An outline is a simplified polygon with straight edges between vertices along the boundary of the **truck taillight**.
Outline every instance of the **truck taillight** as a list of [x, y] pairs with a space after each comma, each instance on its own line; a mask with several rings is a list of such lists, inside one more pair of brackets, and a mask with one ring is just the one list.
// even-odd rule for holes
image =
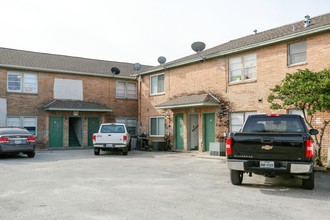
[[266, 114], [266, 116], [273, 117], [277, 117], [282, 115], [280, 114]]
[[233, 139], [232, 138], [228, 138], [226, 141], [226, 154], [228, 155], [232, 155], [232, 147]]
[[124, 142], [125, 141], [127, 141], [127, 136], [125, 134], [123, 137]]
[[96, 135], [93, 135], [92, 137], [92, 141], [96, 141]]
[[6, 138], [0, 137], [0, 143], [9, 143], [9, 138]]
[[305, 141], [306, 153], [306, 158], [313, 158], [314, 154], [314, 149], [312, 140], [307, 140]]
[[35, 142], [35, 137], [30, 137], [26, 138], [26, 141], [29, 142]]

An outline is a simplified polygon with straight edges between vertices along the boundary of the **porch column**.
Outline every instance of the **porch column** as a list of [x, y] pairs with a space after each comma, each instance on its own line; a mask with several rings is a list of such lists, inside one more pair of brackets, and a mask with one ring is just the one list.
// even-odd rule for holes
[[184, 129], [183, 127], [184, 131], [183, 129], [184, 133], [184, 137], [183, 141], [184, 145], [184, 152], [187, 152], [188, 150], [188, 111], [185, 109], [183, 113], [183, 121]]
[[199, 141], [198, 150], [199, 152], [203, 152], [203, 126], [202, 111], [200, 108], [198, 111], [198, 122], [199, 128], [198, 126], [199, 137]]

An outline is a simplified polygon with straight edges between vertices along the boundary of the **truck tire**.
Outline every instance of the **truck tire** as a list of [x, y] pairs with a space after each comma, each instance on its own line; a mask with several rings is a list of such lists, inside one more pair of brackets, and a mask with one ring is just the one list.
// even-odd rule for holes
[[304, 189], [308, 189], [310, 190], [314, 189], [314, 172], [313, 172], [309, 174], [309, 178], [307, 179], [302, 179], [302, 186]]
[[128, 147], [127, 147], [123, 150], [122, 154], [123, 152], [123, 155], [128, 155]]
[[241, 171], [234, 170], [230, 170], [230, 174], [231, 182], [233, 185], [241, 185], [243, 178], [243, 172]]
[[99, 155], [100, 153], [100, 149], [98, 148], [94, 148], [94, 155]]

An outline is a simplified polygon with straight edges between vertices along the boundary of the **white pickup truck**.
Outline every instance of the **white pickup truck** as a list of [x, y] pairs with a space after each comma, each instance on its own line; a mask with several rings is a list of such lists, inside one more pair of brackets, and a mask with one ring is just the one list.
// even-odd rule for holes
[[130, 141], [130, 137], [128, 132], [127, 131], [125, 124], [119, 123], [105, 123], [100, 125], [98, 133], [94, 133], [92, 137], [93, 142], [94, 152], [95, 156], [100, 154], [100, 150], [105, 151], [115, 151], [117, 150], [122, 151], [123, 155], [127, 155], [128, 153]]

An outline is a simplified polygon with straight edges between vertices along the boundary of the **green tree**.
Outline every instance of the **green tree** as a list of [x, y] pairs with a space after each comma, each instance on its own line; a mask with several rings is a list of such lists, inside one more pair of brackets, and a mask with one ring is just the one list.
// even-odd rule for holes
[[[280, 109], [294, 109], [301, 110], [303, 113], [305, 121], [310, 128], [315, 128], [315, 124], [313, 123], [316, 112], [324, 112], [330, 110], [330, 70], [326, 69], [318, 72], [314, 72], [307, 69], [303, 70], [299, 70], [292, 74], [287, 73], [285, 78], [271, 90], [268, 100], [271, 104], [271, 109], [277, 110]], [[320, 128], [319, 136], [315, 136], [315, 141], [319, 148], [317, 155], [317, 163], [322, 166], [321, 153], [323, 139], [326, 128], [330, 122], [330, 119], [324, 119]]]

